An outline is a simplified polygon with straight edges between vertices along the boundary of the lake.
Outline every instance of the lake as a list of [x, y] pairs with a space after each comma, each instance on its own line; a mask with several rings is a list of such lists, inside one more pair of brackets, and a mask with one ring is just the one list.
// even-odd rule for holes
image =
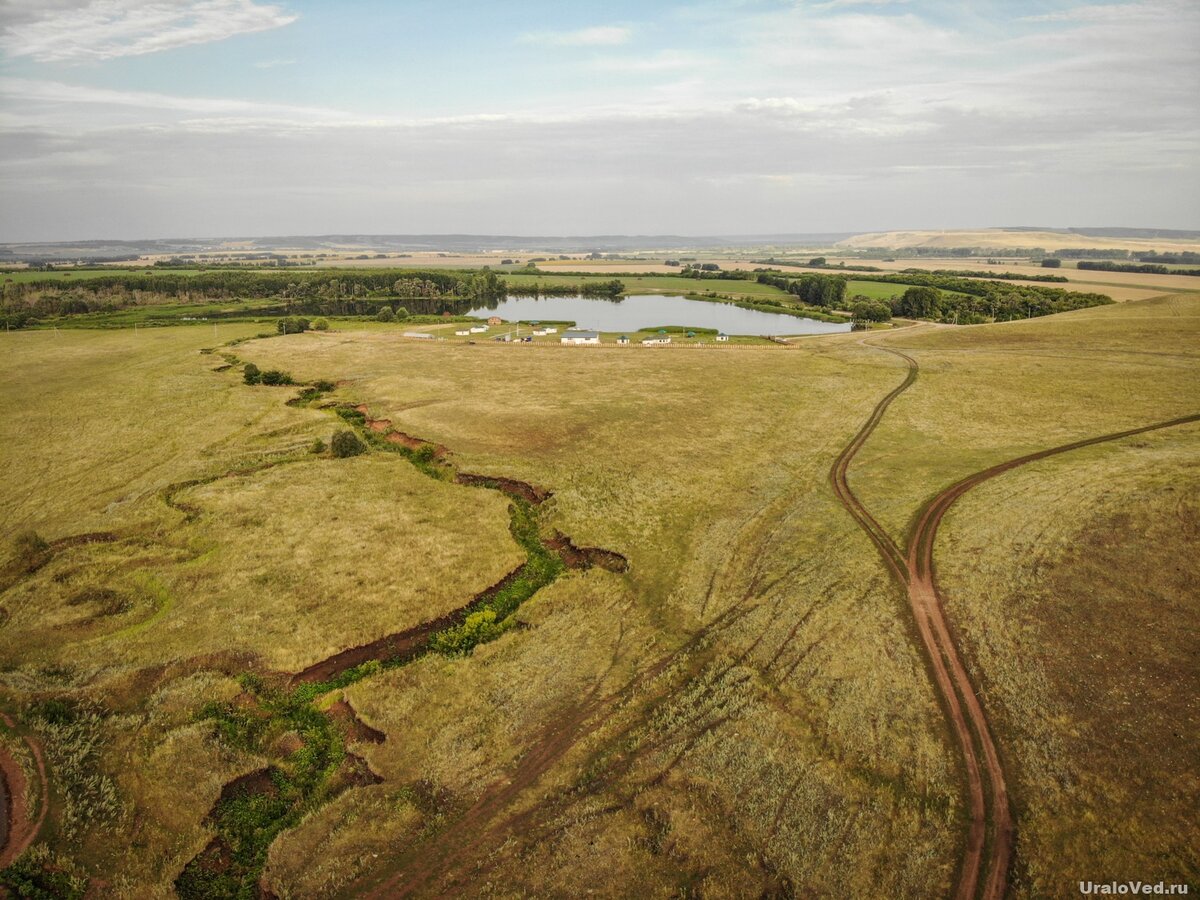
[[495, 306], [482, 306], [470, 310], [467, 315], [483, 318], [494, 315], [509, 321], [574, 321], [579, 328], [607, 332], [633, 332], [654, 327], [675, 326], [716, 329], [732, 335], [791, 335], [848, 332], [850, 324], [835, 324], [797, 316], [746, 309], [727, 303], [693, 300], [678, 295], [632, 295], [616, 299], [575, 296], [534, 297], [528, 296], [509, 296]]

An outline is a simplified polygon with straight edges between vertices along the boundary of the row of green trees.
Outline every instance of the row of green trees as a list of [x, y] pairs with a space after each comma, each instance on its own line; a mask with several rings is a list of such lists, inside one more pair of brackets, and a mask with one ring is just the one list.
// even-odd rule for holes
[[1110, 297], [1098, 294], [1069, 292], [1059, 289], [1048, 289], [1024, 285], [998, 284], [981, 294], [944, 293], [932, 286], [915, 286], [908, 288], [900, 298], [893, 299], [891, 306], [893, 315], [909, 318], [928, 319], [957, 324], [978, 324], [990, 321], [1002, 321], [1043, 316], [1071, 310], [1113, 303]]
[[836, 276], [808, 273], [796, 277], [792, 277], [765, 272], [760, 272], [757, 276], [757, 282], [776, 287], [798, 297], [802, 303], [812, 306], [831, 308], [841, 307], [845, 298], [848, 279], [843, 276]]
[[[503, 279], [489, 269], [462, 271], [345, 270], [332, 275], [328, 272], [306, 272], [249, 269], [245, 270], [211, 270], [192, 275], [173, 273], [138, 274], [122, 273], [78, 280], [71, 285], [71, 295], [151, 294], [174, 298], [202, 297], [212, 299], [245, 298], [339, 299], [372, 296], [482, 299], [505, 294], [506, 288]], [[11, 282], [4, 285], [4, 300], [18, 300], [31, 295], [63, 293], [62, 279], [41, 279], [21, 283]]]
[[1117, 263], [1106, 261], [1080, 261], [1077, 265], [1077, 269], [1144, 274], [1171, 274], [1195, 276], [1200, 276], [1200, 270], [1178, 270], [1172, 271], [1166, 264], [1152, 263], [1133, 264], [1129, 263]]

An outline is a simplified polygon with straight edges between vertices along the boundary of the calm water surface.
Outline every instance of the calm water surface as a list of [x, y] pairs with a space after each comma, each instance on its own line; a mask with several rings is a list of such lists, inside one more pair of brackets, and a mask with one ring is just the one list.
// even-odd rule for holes
[[509, 321], [574, 321], [579, 328], [608, 332], [634, 332], [640, 329], [667, 326], [679, 326], [717, 329], [731, 335], [791, 335], [845, 332], [851, 330], [849, 324], [835, 324], [797, 316], [745, 309], [726, 303], [700, 301], [674, 295], [633, 295], [615, 300], [577, 296], [544, 297], [510, 296], [493, 307], [480, 306], [468, 312], [470, 316], [484, 317], [495, 315]]

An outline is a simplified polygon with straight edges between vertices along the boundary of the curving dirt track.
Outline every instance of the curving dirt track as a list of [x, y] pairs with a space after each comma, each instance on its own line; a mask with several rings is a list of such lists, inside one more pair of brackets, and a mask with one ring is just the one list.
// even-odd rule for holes
[[[904, 381], [879, 402], [858, 432], [837, 458], [831, 470], [831, 481], [837, 498], [875, 544], [897, 583], [905, 589], [935, 682], [961, 750], [966, 776], [971, 820], [954, 896], [962, 900], [981, 896], [987, 900], [999, 900], [1005, 893], [1014, 837], [1014, 829], [1004, 769], [984, 711], [949, 628], [933, 569], [933, 549], [940, 521], [957, 500], [976, 485], [1025, 464], [1081, 448], [1165, 428], [1200, 421], [1200, 415], [1192, 415], [1061, 445], [1010, 460], [973, 474], [940, 492], [924, 507], [904, 553], [854, 494], [846, 478], [851, 461], [868, 439], [892, 402], [915, 382], [919, 369], [915, 360], [899, 350], [862, 341], [864, 345], [904, 358], [908, 367]], [[980, 891], [980, 880], [984, 870], [988, 873]]]
[[[30, 819], [26, 801], [26, 777], [21, 767], [13, 757], [0, 746], [0, 778], [3, 782], [4, 791], [0, 795], [3, 806], [0, 810], [0, 846], [0, 868], [9, 865], [31, 845], [39, 832], [46, 816], [49, 804], [47, 775], [45, 762], [40, 746], [28, 737], [23, 737], [24, 742], [31, 753], [36, 766], [39, 792], [37, 819]], [[9, 729], [15, 729], [15, 722], [4, 713], [0, 713], [0, 720]]]

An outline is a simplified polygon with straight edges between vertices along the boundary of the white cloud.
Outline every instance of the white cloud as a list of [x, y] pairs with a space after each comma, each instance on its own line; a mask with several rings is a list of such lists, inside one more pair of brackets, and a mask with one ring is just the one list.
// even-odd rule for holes
[[42, 111], [52, 113], [57, 109], [59, 119], [64, 125], [75, 121], [81, 129], [87, 126], [87, 118], [79, 119], [79, 108], [126, 107], [144, 112], [152, 110], [213, 114], [240, 113], [264, 116], [302, 116], [316, 119], [345, 118], [340, 112], [326, 108], [267, 103], [226, 98], [191, 97], [142, 91], [124, 91], [85, 85], [73, 85], [52, 81], [0, 77], [0, 96], [9, 110]]
[[632, 29], [624, 26], [595, 26], [572, 31], [543, 31], [526, 33], [520, 36], [519, 42], [556, 46], [613, 46], [627, 43], [632, 36]]
[[299, 18], [278, 5], [258, 3], [253, 0], [101, 0], [70, 3], [58, 2], [44, 3], [33, 0], [8, 0], [3, 9], [5, 24], [0, 37], [0, 49], [10, 57], [27, 57], [40, 62], [83, 62], [142, 55], [285, 26]]
[[557, 32], [526, 36], [526, 40], [586, 48], [551, 63], [569, 77], [480, 99], [477, 114], [441, 115], [437, 83], [429, 82], [429, 103], [409, 103], [408, 95], [345, 91], [345, 109], [279, 103], [108, 89], [59, 81], [0, 78], [0, 234], [11, 237], [62, 237], [64, 221], [98, 234], [195, 231], [210, 234], [351, 231], [701, 232], [841, 230], [922, 222], [938, 227], [1063, 219], [1120, 224], [1136, 211], [1138, 222], [1190, 228], [1200, 205], [1200, 120], [1194, 100], [1194, 41], [1200, 10], [1193, 0], [1127, 0], [1119, 17], [1074, 4], [1074, 15], [1043, 24], [926, 14], [918, 3], [883, 11], [874, 5], [827, 7], [713, 3], [710, 18], [675, 22], [658, 49], [641, 54], [612, 46], [632, 33]]
[[812, 5], [811, 8], [821, 10], [857, 6], [884, 6], [902, 4], [909, 2], [909, 0], [826, 0], [826, 2], [817, 3]]
[[705, 64], [704, 57], [697, 55], [668, 49], [648, 56], [605, 56], [587, 61], [585, 65], [594, 70], [617, 73], [656, 73], [698, 68]]
[[1129, 19], [1153, 16], [1170, 15], [1172, 6], [1178, 8], [1182, 4], [1167, 3], [1165, 8], [1162, 2], [1152, 3], [1101, 4], [1079, 6], [1047, 13], [1020, 17], [1019, 21], [1033, 23], [1060, 22], [1083, 22], [1088, 21], [1115, 22]]

